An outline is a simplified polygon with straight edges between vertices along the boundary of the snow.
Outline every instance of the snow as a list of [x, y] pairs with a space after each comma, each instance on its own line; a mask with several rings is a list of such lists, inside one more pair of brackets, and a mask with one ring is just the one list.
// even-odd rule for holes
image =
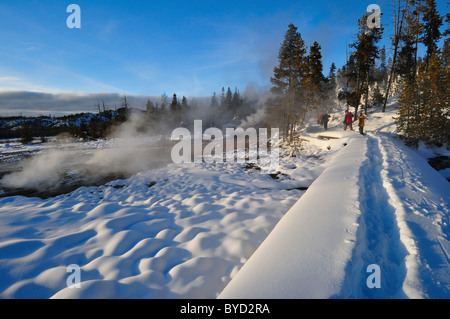
[[222, 293], [220, 297], [236, 299], [249, 298], [327, 298], [335, 296], [340, 293], [341, 285], [344, 281], [346, 266], [351, 258], [353, 247], [356, 239], [357, 223], [360, 212], [356, 204], [358, 200], [358, 188], [355, 187], [358, 180], [358, 174], [349, 174], [349, 172], [357, 171], [364, 157], [366, 146], [362, 137], [355, 137], [349, 145], [335, 157], [328, 167], [294, 206], [286, 214], [269, 236], [253, 255]]
[[[395, 128], [392, 122], [393, 111], [386, 114], [375, 113], [368, 119], [367, 136], [353, 136], [345, 149], [341, 150], [323, 173], [285, 216], [218, 297], [235, 299], [246, 298], [450, 298], [449, 222], [450, 188], [448, 182], [426, 162], [423, 149], [419, 152], [409, 149], [393, 135]], [[370, 265], [378, 265], [381, 272], [381, 289], [369, 288], [366, 281], [370, 274], [366, 271]]]
[[[195, 164], [177, 165], [173, 164], [164, 168], [140, 173], [127, 180], [118, 180], [101, 187], [83, 187], [69, 194], [45, 200], [22, 197], [9, 197], [0, 199], [0, 257], [1, 297], [6, 298], [215, 298], [268, 234], [285, 212], [293, 205], [303, 192], [296, 190], [286, 190], [281, 186], [273, 185], [271, 177], [256, 170], [245, 170], [241, 164], [227, 164], [219, 166]], [[81, 266], [81, 289], [73, 289], [66, 287], [66, 267], [72, 264]], [[258, 182], [262, 185], [271, 184], [271, 188], [259, 187]]]
[[447, 168], [447, 169], [439, 171], [439, 172], [444, 178], [449, 179], [450, 179], [450, 168]]
[[[127, 179], [116, 180], [99, 187], [82, 187], [70, 193], [45, 200], [18, 196], [0, 198], [0, 298], [11, 298], [290, 298], [450, 298], [450, 231], [449, 220], [450, 188], [444, 172], [437, 172], [425, 161], [434, 154], [447, 154], [445, 149], [431, 149], [423, 145], [416, 151], [407, 147], [397, 138], [392, 118], [395, 114], [393, 100], [386, 113], [370, 109], [365, 136], [350, 130], [344, 131], [341, 119], [343, 112], [332, 114], [327, 133], [314, 121], [298, 129], [303, 139], [295, 151], [282, 150], [278, 175], [272, 177], [250, 166], [234, 163], [208, 164], [171, 164], [161, 168], [143, 171]], [[12, 149], [45, 153], [59, 147], [48, 143], [24, 146], [9, 141], [0, 147], [0, 156], [7, 156]], [[95, 155], [98, 150], [114, 148], [115, 141], [76, 143], [62, 149]], [[367, 267], [374, 264], [380, 267], [382, 288], [369, 288], [366, 283], [368, 276]], [[69, 288], [66, 281], [70, 264], [80, 266], [80, 288]], [[320, 136], [335, 137], [329, 140]]]

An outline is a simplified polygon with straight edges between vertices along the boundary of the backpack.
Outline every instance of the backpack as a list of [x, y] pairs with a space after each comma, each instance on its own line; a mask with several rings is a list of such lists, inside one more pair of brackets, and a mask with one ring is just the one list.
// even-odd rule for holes
[[353, 116], [351, 112], [349, 112], [348, 114], [347, 112], [346, 118], [346, 122], [348, 123], [352, 123]]

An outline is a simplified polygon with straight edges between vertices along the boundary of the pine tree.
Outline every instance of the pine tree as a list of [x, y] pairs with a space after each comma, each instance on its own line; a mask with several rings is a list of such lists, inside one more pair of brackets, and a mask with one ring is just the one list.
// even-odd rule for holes
[[270, 91], [274, 96], [266, 101], [266, 121], [270, 126], [280, 128], [281, 134], [283, 138], [293, 142], [295, 126], [303, 116], [305, 112], [304, 103], [304, 92], [301, 84], [301, 80], [304, 74], [304, 63], [306, 51], [304, 42], [297, 28], [291, 23], [286, 31], [283, 42], [279, 50], [278, 60], [279, 64], [274, 69], [274, 73], [271, 79], [272, 86]]
[[189, 109], [189, 105], [186, 97], [184, 96], [183, 95], [181, 105], [181, 109], [184, 113], [185, 112]]
[[417, 146], [419, 141], [423, 141], [429, 143], [441, 144], [450, 142], [450, 89], [449, 82], [447, 77], [448, 69], [444, 67], [443, 60], [438, 53], [432, 53], [428, 61], [428, 65], [424, 62], [419, 64], [418, 71], [415, 81], [408, 80], [403, 87], [399, 100], [399, 106], [398, 117], [396, 121], [399, 130], [413, 145]]
[[178, 101], [177, 96], [174, 92], [172, 100], [170, 107], [171, 112], [174, 114], [178, 111]]
[[358, 20], [358, 31], [356, 35], [356, 41], [349, 46], [355, 50], [352, 54], [356, 69], [354, 76], [355, 78], [354, 93], [352, 97], [352, 103], [355, 108], [355, 120], [357, 114], [360, 101], [363, 94], [366, 94], [365, 112], [367, 113], [368, 90], [370, 78], [370, 73], [375, 64], [377, 58], [379, 58], [379, 50], [376, 44], [380, 41], [383, 31], [383, 27], [379, 28], [369, 29], [367, 25], [367, 19], [368, 15], [364, 13], [363, 17]]
[[405, 21], [402, 33], [400, 37], [401, 48], [398, 54], [398, 58], [397, 62], [395, 66], [395, 73], [399, 75], [403, 83], [407, 81], [414, 81], [416, 73], [415, 48], [415, 40], [416, 36], [415, 31], [417, 28], [415, 25], [415, 15], [411, 12], [405, 12]]
[[381, 93], [380, 86], [376, 83], [371, 93], [371, 101], [374, 105], [378, 106], [383, 104], [384, 100], [384, 95]]
[[160, 102], [161, 103], [160, 110], [161, 114], [165, 115], [168, 105], [168, 97], [166, 93], [165, 92], [161, 95]]
[[[448, 60], [448, 39], [444, 40], [442, 51], [436, 46], [440, 36], [439, 27], [442, 23], [442, 19], [437, 12], [435, 1], [428, 0], [424, 3], [420, 1], [412, 1], [416, 8], [408, 17], [408, 27], [403, 39], [404, 45], [402, 50], [404, 57], [399, 66], [399, 70], [407, 70], [403, 87], [399, 101], [399, 109], [396, 121], [399, 131], [413, 144], [417, 146], [419, 141], [438, 144], [450, 143], [450, 86]], [[427, 48], [424, 62], [417, 55], [417, 47], [419, 35], [423, 32], [421, 39]], [[419, 13], [423, 13], [423, 25], [419, 20]], [[447, 36], [450, 32], [446, 30], [442, 35]], [[450, 23], [450, 18], [448, 14], [446, 21]]]
[[446, 13], [446, 19], [447, 27], [443, 34], [445, 38], [442, 50], [442, 63], [444, 80], [442, 84], [443, 88], [444, 95], [442, 99], [442, 103], [444, 103], [443, 114], [446, 117], [447, 121], [444, 131], [447, 136], [447, 140], [445, 141], [447, 144], [447, 148], [450, 149], [450, 87], [450, 13]]
[[307, 77], [312, 79], [312, 84], [313, 82], [314, 87], [318, 88], [323, 83], [325, 79], [322, 72], [323, 72], [322, 56], [321, 51], [321, 46], [315, 40], [314, 45], [310, 47], [310, 52], [306, 62], [305, 72], [307, 73]]
[[174, 92], [172, 99], [172, 101], [170, 105], [170, 117], [172, 118], [172, 122], [174, 127], [178, 126], [180, 124], [181, 120], [180, 104], [178, 100], [177, 96]]
[[214, 92], [211, 98], [210, 107], [216, 109], [219, 107], [219, 104], [217, 100], [216, 93]]
[[232, 107], [232, 103], [233, 95], [231, 90], [229, 86], [228, 88], [225, 97], [223, 105], [222, 104], [223, 111], [227, 113], [230, 112], [230, 111]]
[[447, 27], [443, 34], [444, 38], [445, 37], [443, 46], [442, 51], [442, 55], [444, 66], [445, 67], [447, 67], [447, 70], [450, 63], [450, 13], [447, 13], [446, 16], [445, 22], [447, 23]]
[[439, 14], [436, 8], [436, 4], [435, 0], [426, 0], [425, 4], [423, 7], [424, 14], [422, 19], [423, 21], [424, 31], [422, 39], [422, 42], [427, 48], [425, 59], [425, 62], [428, 67], [429, 58], [436, 52], [438, 48], [437, 43], [441, 37], [441, 33], [439, 29], [443, 24], [443, 19]]
[[427, 84], [426, 88], [429, 96], [427, 105], [424, 106], [427, 114], [429, 133], [429, 141], [436, 144], [440, 144], [447, 143], [450, 135], [450, 107], [449, 100], [450, 88], [446, 79], [446, 71], [444, 68], [440, 53], [438, 52], [433, 52], [428, 60], [427, 73]]
[[323, 71], [322, 56], [320, 51], [321, 49], [320, 45], [316, 42], [314, 42], [313, 46], [310, 47], [310, 52], [308, 56], [305, 61], [304, 71], [304, 75], [302, 80], [302, 84], [305, 88], [305, 97], [306, 103], [308, 107], [308, 111], [312, 109], [316, 109], [320, 105], [324, 98], [324, 88], [326, 79], [323, 75]]
[[333, 61], [330, 67], [329, 73], [326, 80], [329, 85], [330, 86], [334, 89], [335, 88], [337, 84], [336, 79], [337, 75], [336, 70], [337, 70], [336, 66], [334, 62]]
[[388, 77], [388, 73], [386, 49], [384, 45], [380, 50], [379, 53], [379, 63], [378, 67], [375, 71], [375, 75], [374, 76], [379, 88], [385, 90], [386, 88]]
[[447, 29], [444, 31], [443, 36], [445, 37], [443, 46], [442, 50], [442, 54], [443, 64], [447, 69], [450, 64], [450, 13], [446, 13], [446, 18], [445, 20], [447, 24]]
[[240, 109], [244, 102], [240, 95], [239, 91], [238, 90], [236, 86], [235, 91], [233, 94], [232, 101], [232, 106], [233, 116], [239, 116], [240, 114]]
[[[325, 111], [328, 113], [336, 104], [337, 100], [336, 90], [337, 84], [337, 78], [338, 76], [336, 72], [336, 67], [334, 62], [333, 62], [330, 67], [329, 73], [326, 79], [325, 84], [324, 91], [327, 108]], [[340, 72], [339, 70], [338, 73]]]
[[417, 138], [414, 134], [417, 132], [414, 129], [416, 125], [417, 111], [417, 103], [416, 99], [417, 95], [417, 87], [416, 83], [411, 80], [407, 80], [399, 96], [398, 105], [399, 105], [397, 115], [398, 115], [395, 121], [398, 131], [402, 133], [405, 137], [411, 141], [413, 141]]
[[146, 105], [146, 112], [147, 116], [151, 116], [155, 114], [156, 112], [155, 106], [151, 100], [149, 99], [148, 98]]
[[220, 106], [222, 106], [225, 100], [225, 89], [226, 88], [222, 87], [221, 92], [220, 102]]

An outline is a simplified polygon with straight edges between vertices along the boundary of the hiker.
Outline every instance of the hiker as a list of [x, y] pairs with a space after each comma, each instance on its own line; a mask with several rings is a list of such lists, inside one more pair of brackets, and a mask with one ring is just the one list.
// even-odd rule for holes
[[360, 112], [359, 119], [358, 117], [358, 122], [360, 134], [364, 135], [365, 115], [364, 117], [363, 112]]
[[327, 131], [327, 127], [329, 119], [329, 115], [327, 114], [323, 114], [321, 120], [322, 118], [322, 123], [324, 127], [325, 131]]
[[352, 125], [353, 121], [353, 114], [350, 112], [346, 110], [345, 112], [344, 123], [344, 130], [346, 130], [348, 126], [349, 127], [351, 128], [349, 129], [353, 131]]
[[320, 114], [318, 120], [318, 124], [321, 125], [322, 125], [322, 118], [323, 114]]
[[347, 128], [347, 118], [348, 110], [346, 110], [345, 113], [343, 122], [344, 126], [344, 130], [348, 129]]

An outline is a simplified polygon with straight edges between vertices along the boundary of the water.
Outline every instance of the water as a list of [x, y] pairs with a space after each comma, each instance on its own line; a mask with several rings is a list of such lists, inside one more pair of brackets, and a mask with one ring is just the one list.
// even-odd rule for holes
[[[448, 156], [436, 156], [438, 157], [431, 158], [427, 161], [430, 165], [431, 166], [438, 171], [444, 170], [450, 168], [450, 157]], [[450, 183], [450, 178], [448, 178], [447, 179]]]
[[[47, 144], [44, 150], [37, 148], [32, 150], [9, 147], [0, 149], [0, 179], [9, 174], [23, 172], [28, 160], [32, 160], [38, 156], [55, 149], [64, 154], [63, 160], [58, 162], [54, 169], [50, 167], [53, 163], [49, 163], [47, 168], [57, 173], [57, 179], [48, 181], [44, 178], [41, 183], [32, 187], [6, 187], [0, 184], [0, 197], [17, 196], [39, 197], [43, 199], [69, 193], [83, 186], [99, 186], [114, 180], [128, 178], [140, 171], [153, 169], [166, 166], [170, 161], [171, 145], [158, 144], [150, 145], [143, 145], [126, 153], [108, 147], [90, 148], [89, 144], [83, 143], [76, 145], [72, 143], [64, 145], [56, 145]], [[100, 160], [92, 161], [95, 156], [102, 155], [103, 151], [111, 151], [111, 156], [105, 152], [105, 164]], [[116, 161], [114, 156], [119, 156], [117, 166], [107, 167]], [[127, 165], [129, 159], [131, 164]]]

